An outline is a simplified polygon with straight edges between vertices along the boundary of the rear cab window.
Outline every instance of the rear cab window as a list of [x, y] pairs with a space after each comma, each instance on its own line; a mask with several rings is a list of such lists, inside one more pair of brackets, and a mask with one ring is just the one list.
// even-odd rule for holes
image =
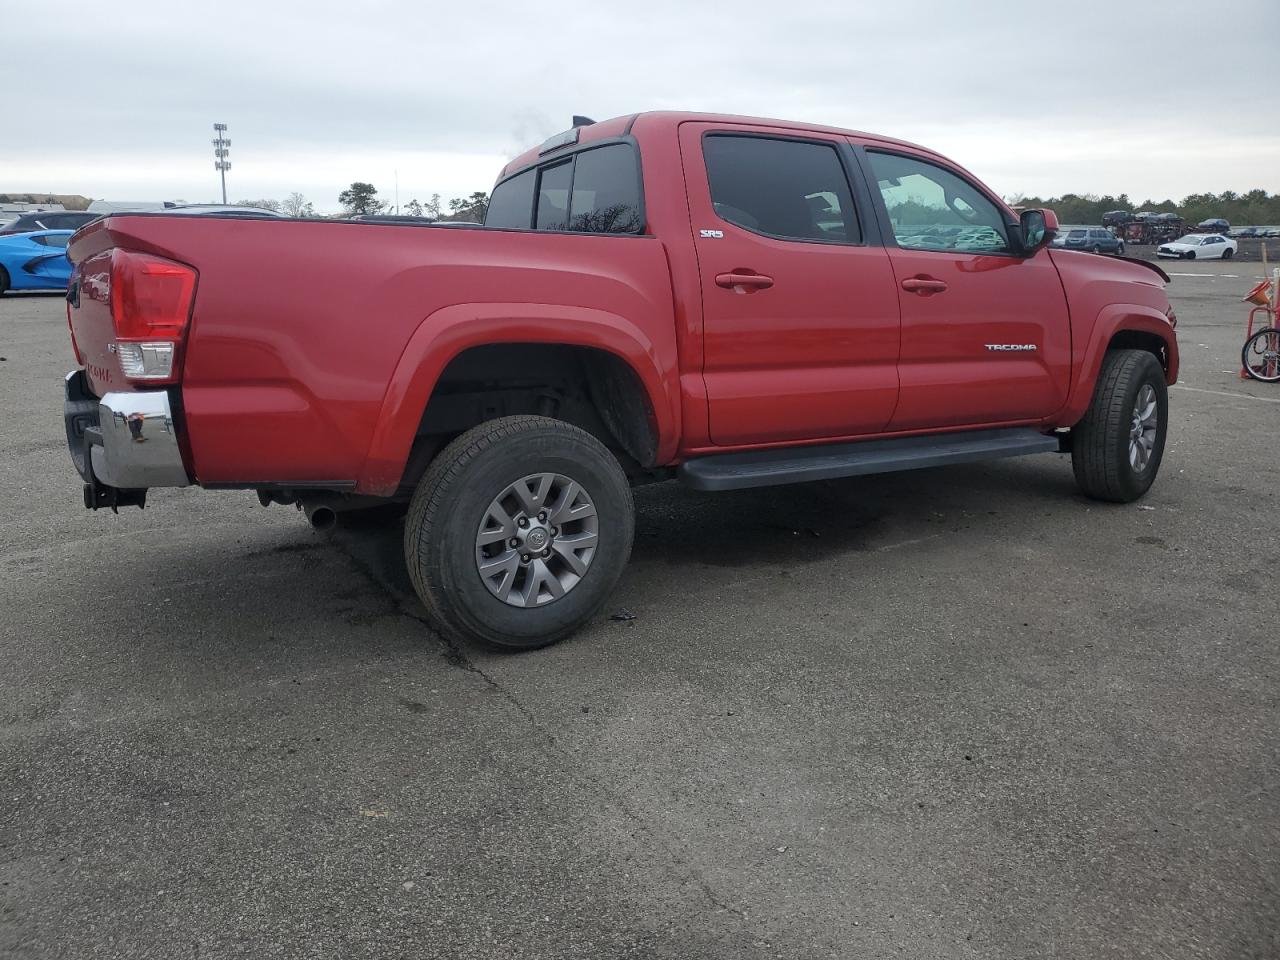
[[492, 192], [484, 223], [486, 226], [528, 229], [531, 223], [533, 211], [534, 189], [537, 171], [528, 170], [497, 185]]
[[635, 234], [643, 231], [644, 223], [641, 176], [635, 143], [628, 141], [591, 145], [503, 180], [494, 188], [484, 226], [566, 232], [617, 234]]
[[572, 184], [569, 229], [576, 232], [615, 233], [635, 233], [643, 227], [640, 200], [640, 175], [634, 148], [626, 144], [615, 144], [581, 152], [577, 157]]

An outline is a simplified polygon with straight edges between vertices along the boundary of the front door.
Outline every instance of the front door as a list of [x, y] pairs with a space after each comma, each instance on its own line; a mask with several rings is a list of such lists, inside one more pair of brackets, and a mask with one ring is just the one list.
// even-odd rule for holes
[[864, 154], [881, 198], [880, 214], [889, 222], [886, 238], [901, 305], [900, 399], [888, 428], [895, 431], [1031, 420], [1049, 416], [1065, 403], [1070, 373], [1070, 329], [1065, 294], [1047, 248], [1026, 259], [1011, 252], [1005, 215], [997, 203], [959, 171], [906, 150], [881, 151], [868, 147]]
[[783, 132], [760, 126], [691, 123], [681, 125], [680, 139], [702, 290], [705, 382], [709, 407], [710, 438], [715, 445], [733, 445], [857, 436], [881, 431], [891, 418], [898, 394], [899, 309], [892, 269], [885, 248], [864, 243], [870, 195], [848, 174], [855, 159], [841, 137]]

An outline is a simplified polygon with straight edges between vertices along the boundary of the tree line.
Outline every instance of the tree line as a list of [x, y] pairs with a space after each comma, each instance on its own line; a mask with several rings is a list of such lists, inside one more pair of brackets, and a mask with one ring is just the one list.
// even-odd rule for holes
[[1045, 199], [1039, 197], [1019, 195], [1007, 198], [1011, 204], [1029, 208], [1046, 207], [1053, 209], [1063, 224], [1100, 224], [1104, 213], [1119, 210], [1176, 214], [1192, 225], [1211, 218], [1224, 218], [1233, 225], [1280, 225], [1280, 193], [1270, 194], [1262, 189], [1254, 189], [1242, 194], [1234, 192], [1192, 194], [1179, 201], [1168, 199], [1157, 201], [1148, 199], [1138, 205], [1125, 194], [1117, 196], [1089, 194], [1079, 195], [1071, 193]]
[[[424, 217], [440, 221], [483, 222], [489, 202], [487, 193], [478, 191], [465, 198], [453, 198], [444, 203], [439, 193], [435, 193], [424, 203], [415, 198], [404, 204], [399, 212], [405, 215]], [[369, 183], [356, 181], [338, 196], [345, 216], [388, 214], [393, 212], [392, 204], [379, 198], [376, 187]], [[269, 198], [239, 200], [236, 205], [264, 208], [293, 217], [318, 217], [313, 204], [302, 194], [295, 191], [282, 201]]]
[[[451, 199], [443, 206], [440, 193], [435, 193], [424, 203], [415, 198], [411, 199], [400, 212], [413, 216], [419, 216], [441, 221], [468, 222], [483, 222], [488, 206], [488, 194], [477, 190], [467, 197]], [[339, 195], [339, 201], [348, 216], [386, 213], [391, 210], [391, 204], [378, 198], [376, 187], [366, 182], [354, 182]]]

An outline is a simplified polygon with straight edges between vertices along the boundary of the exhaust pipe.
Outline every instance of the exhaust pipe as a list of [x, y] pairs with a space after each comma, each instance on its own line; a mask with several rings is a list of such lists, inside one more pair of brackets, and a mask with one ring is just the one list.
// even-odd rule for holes
[[308, 520], [317, 531], [330, 531], [337, 525], [337, 514], [331, 506], [323, 503], [311, 503], [305, 505], [304, 510]]

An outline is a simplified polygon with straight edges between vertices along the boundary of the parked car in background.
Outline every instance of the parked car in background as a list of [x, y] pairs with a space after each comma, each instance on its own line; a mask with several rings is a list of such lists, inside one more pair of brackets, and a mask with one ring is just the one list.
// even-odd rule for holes
[[7, 291], [61, 290], [66, 288], [71, 274], [71, 264], [67, 257], [67, 243], [74, 231], [69, 229], [29, 232], [13, 235], [0, 236], [0, 296]]
[[1172, 242], [1161, 244], [1157, 250], [1157, 256], [1164, 258], [1193, 259], [1230, 259], [1237, 250], [1237, 242], [1219, 234], [1188, 234]]
[[1124, 241], [1105, 228], [1097, 227], [1077, 227], [1063, 229], [1052, 242], [1052, 246], [1067, 249], [1074, 249], [1097, 253], [1112, 253], [1120, 256], [1125, 250]]
[[266, 217], [285, 217], [282, 213], [265, 208], [242, 205], [218, 204], [178, 204], [166, 208], [162, 212], [166, 214], [199, 215], [209, 215], [223, 217], [232, 217], [239, 216], [255, 218]]
[[353, 221], [384, 223], [413, 224], [433, 224], [437, 222], [434, 218], [404, 214], [357, 214], [347, 218]]
[[21, 214], [0, 228], [0, 235], [10, 235], [35, 231], [58, 230], [67, 230], [74, 231], [83, 225], [99, 218], [100, 214], [90, 212], [57, 210], [59, 211], [41, 211]]
[[1230, 234], [1230, 224], [1227, 220], [1219, 218], [1211, 218], [1200, 222], [1197, 226], [1197, 230], [1201, 232], [1215, 234], [1221, 234], [1225, 236]]
[[1259, 228], [1252, 226], [1235, 229], [1229, 232], [1228, 236], [1236, 238], [1253, 238], [1261, 235], [1265, 235], [1265, 228], [1260, 235]]
[[1268, 228], [1265, 233], [1259, 232], [1257, 236], [1264, 236], [1269, 238], [1280, 237], [1280, 228]]
[[158, 212], [177, 205], [176, 201], [120, 201], [92, 200], [88, 207], [88, 211], [104, 215], [111, 213], [138, 212]]

